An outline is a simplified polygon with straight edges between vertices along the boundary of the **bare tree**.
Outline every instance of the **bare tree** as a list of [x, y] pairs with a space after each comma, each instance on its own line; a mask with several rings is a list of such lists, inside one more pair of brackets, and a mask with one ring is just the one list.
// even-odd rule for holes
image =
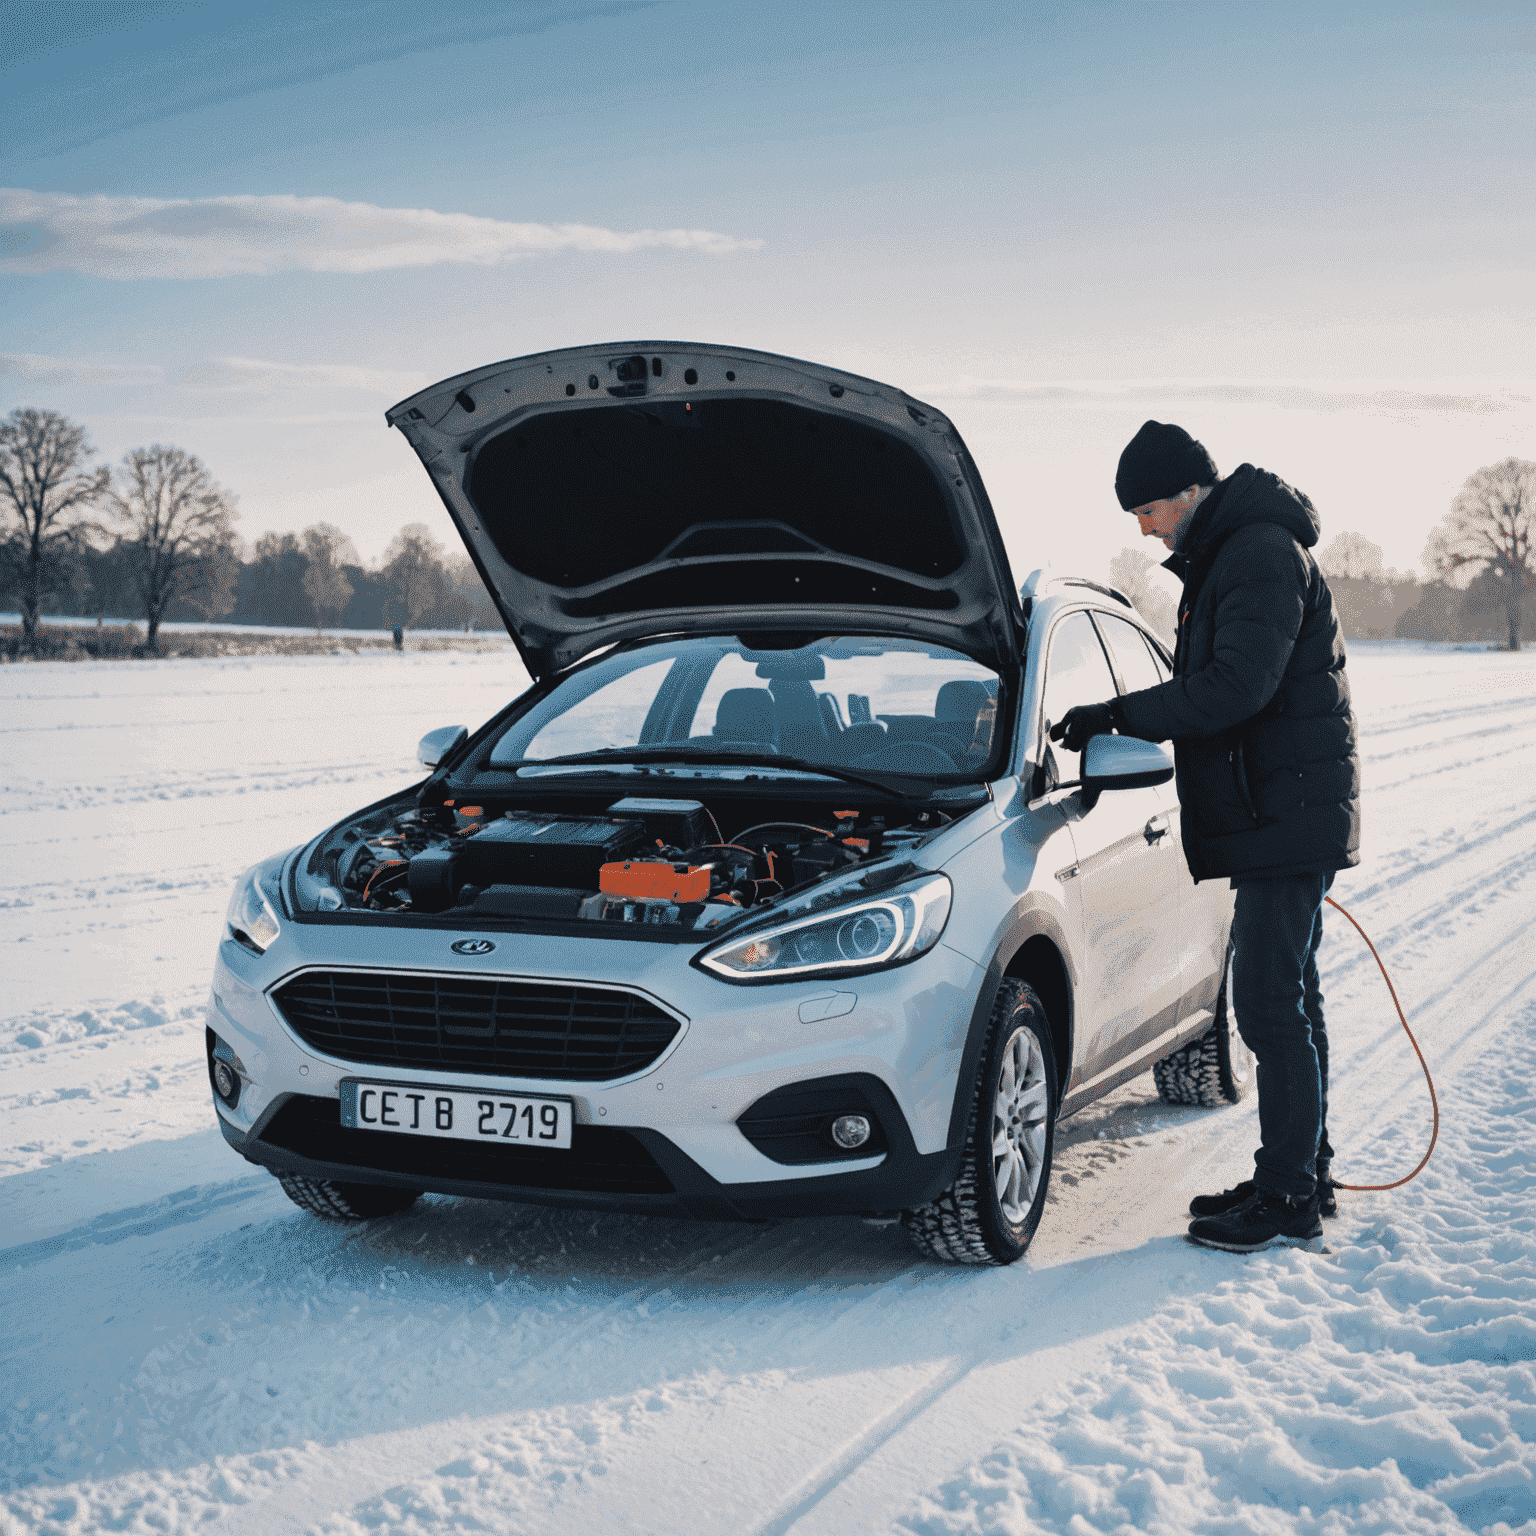
[[1176, 630], [1177, 601], [1156, 577], [1157, 562], [1141, 551], [1133, 548], [1125, 548], [1110, 561], [1110, 575], [1112, 584], [1126, 595], [1151, 626], [1171, 647], [1174, 643]]
[[309, 600], [303, 584], [308, 562], [298, 538], [292, 533], [280, 534], [270, 531], [258, 536], [254, 547], [250, 580], [256, 616], [264, 623], [290, 623], [305, 617]]
[[353, 542], [334, 525], [322, 522], [303, 530], [302, 539], [307, 562], [302, 585], [318, 630], [322, 630], [327, 619], [334, 621], [346, 607], [353, 594], [353, 586], [343, 567], [360, 564]]
[[424, 523], [405, 525], [386, 549], [381, 574], [391, 589], [391, 604], [403, 623], [413, 628], [445, 599], [449, 580], [443, 561], [443, 548]]
[[91, 528], [85, 513], [101, 498], [109, 479], [106, 467], [86, 468], [86, 461], [95, 455], [83, 429], [51, 410], [18, 407], [0, 425], [0, 493], [9, 526], [6, 541], [7, 563], [14, 564], [20, 599], [23, 645], [34, 652], [41, 603], [63, 576]]
[[112, 521], [117, 525], [147, 625], [146, 644], [152, 649], [158, 644], [158, 631], [168, 605], [187, 596], [208, 580], [218, 550], [233, 543], [234, 500], [218, 486], [199, 458], [178, 447], [159, 444], [126, 452], [106, 495]]
[[183, 601], [203, 618], [204, 622], [227, 616], [236, 604], [244, 561], [243, 541], [234, 535], [209, 546], [194, 572], [194, 579], [183, 596]]
[[1327, 578], [1363, 580], [1381, 583], [1385, 578], [1385, 557], [1382, 549], [1359, 533], [1346, 531], [1339, 534], [1317, 553], [1317, 564]]
[[445, 604], [449, 621], [456, 625], [461, 624], [466, 631], [475, 628], [498, 629], [504, 622], [472, 561], [465, 555], [444, 564], [447, 589]]
[[1536, 528], [1536, 462], [1511, 457], [1473, 473], [1453, 501], [1451, 510], [1431, 532], [1424, 555], [1426, 567], [1460, 585], [1457, 579], [1489, 573], [1498, 581], [1505, 607], [1509, 650], [1520, 651], [1522, 610], [1526, 591], [1536, 589], [1536, 563], [1533, 559], [1532, 535]]

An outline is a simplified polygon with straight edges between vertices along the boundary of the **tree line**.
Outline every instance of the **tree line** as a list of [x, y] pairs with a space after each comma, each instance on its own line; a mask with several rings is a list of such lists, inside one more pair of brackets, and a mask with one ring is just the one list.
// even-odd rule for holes
[[450, 559], [425, 524], [409, 524], [396, 535], [376, 568], [365, 568], [348, 536], [324, 521], [295, 534], [265, 533], [249, 548], [235, 530], [236, 498], [217, 483], [199, 458], [179, 447], [157, 444], [128, 451], [117, 466], [99, 465], [84, 428], [51, 410], [15, 409], [0, 425], [0, 603], [20, 609], [23, 649], [35, 650], [41, 612], [142, 617], [153, 650], [163, 621], [180, 619], [345, 628], [409, 627], [501, 628], [501, 621], [468, 557]]
[[[1397, 638], [1465, 642], [1500, 641], [1516, 652], [1536, 621], [1536, 557], [1531, 538], [1536, 528], [1536, 462], [1511, 457], [1471, 474], [1427, 539], [1422, 561], [1430, 579], [1386, 567], [1383, 549], [1355, 531], [1342, 532], [1316, 552], [1317, 563], [1329, 582], [1346, 639]], [[1141, 550], [1127, 547], [1110, 561], [1111, 580], [1172, 645], [1176, 621], [1176, 600], [1167, 584], [1153, 575], [1157, 562]]]
[[[365, 569], [350, 538], [324, 521], [295, 534], [265, 533], [248, 549], [235, 531], [236, 504], [195, 455], [167, 444], [131, 449], [116, 467], [97, 466], [84, 428], [50, 410], [17, 408], [0, 425], [0, 604], [14, 602], [21, 612], [23, 648], [33, 649], [44, 603], [60, 613], [141, 615], [153, 650], [163, 620], [184, 618], [323, 627], [500, 627], [501, 621], [469, 559], [449, 558], [424, 524], [410, 524], [396, 535], [376, 569]], [[1318, 564], [1330, 580], [1347, 637], [1503, 641], [1515, 651], [1536, 612], [1536, 462], [1509, 457], [1470, 476], [1430, 535], [1423, 556], [1430, 580], [1385, 568], [1382, 550], [1356, 532], [1343, 532], [1318, 551]], [[1175, 598], [1152, 574], [1155, 562], [1139, 549], [1125, 549], [1110, 562], [1112, 580], [1172, 642]]]

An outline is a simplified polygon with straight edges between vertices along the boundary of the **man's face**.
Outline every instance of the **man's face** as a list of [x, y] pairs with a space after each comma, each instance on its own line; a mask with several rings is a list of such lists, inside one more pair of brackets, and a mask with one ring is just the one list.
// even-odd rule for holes
[[1174, 497], [1158, 500], [1130, 510], [1137, 518], [1142, 536], [1158, 538], [1169, 550], [1173, 549], [1177, 535], [1193, 509], [1199, 487], [1191, 486]]

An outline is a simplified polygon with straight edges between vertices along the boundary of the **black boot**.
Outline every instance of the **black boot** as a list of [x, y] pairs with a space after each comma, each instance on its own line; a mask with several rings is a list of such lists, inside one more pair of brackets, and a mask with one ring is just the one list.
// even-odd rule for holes
[[1314, 1252], [1322, 1251], [1322, 1230], [1316, 1193], [1305, 1199], [1295, 1199], [1256, 1188], [1249, 1198], [1224, 1214], [1199, 1218], [1190, 1223], [1188, 1235], [1196, 1243], [1232, 1252], [1248, 1253], [1281, 1246], [1299, 1247]]
[[1224, 1215], [1249, 1199], [1255, 1192], [1256, 1187], [1252, 1180], [1245, 1180], [1232, 1189], [1213, 1195], [1198, 1196], [1191, 1200], [1189, 1208], [1191, 1215], [1197, 1217], [1207, 1217]]
[[[1192, 1216], [1201, 1217], [1222, 1215], [1239, 1205], [1252, 1196], [1256, 1188], [1252, 1180], [1245, 1180], [1232, 1189], [1215, 1195], [1197, 1196], [1190, 1203], [1189, 1209]], [[1325, 1218], [1336, 1216], [1338, 1207], [1331, 1178], [1331, 1159], [1318, 1158], [1316, 1165], [1316, 1188], [1319, 1204], [1319, 1215]]]
[[1316, 1188], [1320, 1215], [1325, 1218], [1336, 1216], [1338, 1209], [1337, 1200], [1334, 1192], [1335, 1186], [1331, 1178], [1331, 1159], [1319, 1158], [1316, 1164]]

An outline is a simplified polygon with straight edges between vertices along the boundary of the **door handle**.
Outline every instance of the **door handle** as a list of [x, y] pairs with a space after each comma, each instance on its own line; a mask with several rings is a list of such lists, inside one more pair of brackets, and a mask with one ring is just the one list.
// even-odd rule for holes
[[1170, 829], [1168, 820], [1166, 816], [1159, 814], [1149, 819], [1144, 829], [1144, 835], [1148, 844], [1154, 844], [1166, 835]]

